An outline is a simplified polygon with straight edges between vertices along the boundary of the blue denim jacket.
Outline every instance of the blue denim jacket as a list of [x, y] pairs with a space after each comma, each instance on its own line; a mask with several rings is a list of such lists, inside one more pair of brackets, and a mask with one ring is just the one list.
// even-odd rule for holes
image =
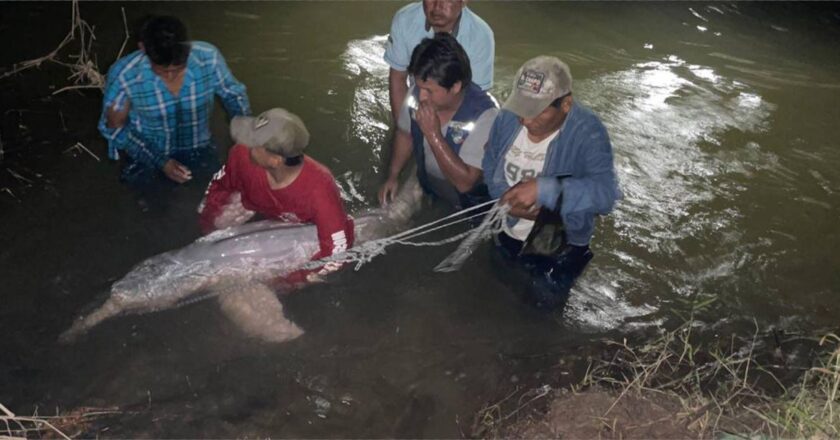
[[[621, 196], [614, 168], [612, 148], [606, 129], [598, 118], [588, 109], [574, 102], [561, 132], [549, 145], [543, 169], [537, 179], [539, 205], [560, 213], [563, 219], [568, 243], [579, 246], [589, 245], [594, 229], [594, 216], [609, 213]], [[491, 196], [495, 198], [499, 197], [509, 188], [504, 173], [504, 158], [522, 127], [517, 116], [503, 109], [497, 117], [490, 134], [483, 161], [484, 178]], [[562, 193], [562, 206], [556, 206], [558, 199]]]

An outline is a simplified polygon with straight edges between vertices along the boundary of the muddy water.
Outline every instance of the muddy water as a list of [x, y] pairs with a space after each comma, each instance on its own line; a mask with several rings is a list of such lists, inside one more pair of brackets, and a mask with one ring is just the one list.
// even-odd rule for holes
[[[517, 300], [520, 280], [507, 278], [486, 246], [459, 273], [435, 274], [430, 270], [450, 249], [395, 249], [357, 272], [348, 269], [326, 284], [312, 286], [283, 298], [286, 311], [308, 333], [287, 345], [266, 345], [247, 339], [208, 301], [161, 313], [122, 318], [103, 324], [74, 346], [58, 346], [54, 339], [77, 315], [104, 300], [109, 284], [147, 256], [187, 244], [198, 236], [194, 211], [207, 175], [179, 188], [160, 188], [140, 195], [116, 182], [117, 166], [65, 149], [79, 141], [104, 159], [105, 146], [93, 129], [99, 104], [96, 92], [48, 97], [50, 84], [64, 85], [67, 72], [50, 66], [1, 82], [3, 158], [0, 266], [0, 401], [21, 413], [84, 406], [119, 406], [129, 412], [111, 422], [104, 436], [198, 437], [269, 436], [300, 437], [456, 437], [467, 431], [477, 408], [521, 383], [537, 383], [572, 371], [557, 366], [558, 359], [574, 360], [585, 354], [592, 340], [676, 323], [694, 301], [717, 300], [698, 317], [708, 335], [751, 334], [755, 321], [761, 331], [813, 332], [837, 326], [840, 255], [840, 152], [838, 136], [840, 85], [840, 16], [833, 5], [478, 3], [472, 7], [494, 28], [497, 43], [495, 96], [504, 100], [517, 67], [537, 54], [555, 54], [571, 64], [576, 98], [598, 112], [610, 131], [625, 198], [613, 215], [600, 220], [593, 246], [596, 256], [562, 314], [542, 316]], [[388, 137], [386, 65], [380, 60], [390, 20], [399, 3], [280, 3], [82, 4], [82, 16], [96, 26], [98, 63], [104, 68], [112, 61], [123, 39], [120, 5], [131, 20], [155, 10], [183, 16], [194, 38], [212, 42], [221, 49], [235, 75], [248, 85], [254, 110], [283, 105], [301, 115], [314, 135], [309, 153], [332, 168], [351, 211], [372, 205]], [[0, 7], [0, 32], [4, 37], [3, 65], [49, 52], [65, 34], [69, 4], [5, 4]], [[223, 153], [226, 146], [223, 112], [214, 116]], [[432, 205], [417, 221], [433, 219], [446, 209]]]

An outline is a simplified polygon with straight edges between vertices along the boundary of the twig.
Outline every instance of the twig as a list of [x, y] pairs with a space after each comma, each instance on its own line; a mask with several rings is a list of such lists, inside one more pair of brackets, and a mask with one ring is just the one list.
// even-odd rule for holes
[[85, 152], [94, 158], [97, 162], [101, 162], [100, 158], [95, 154], [92, 152], [80, 142], [77, 142], [76, 144], [66, 149], [64, 152], [65, 153], [72, 150], [80, 151], [80, 150]]

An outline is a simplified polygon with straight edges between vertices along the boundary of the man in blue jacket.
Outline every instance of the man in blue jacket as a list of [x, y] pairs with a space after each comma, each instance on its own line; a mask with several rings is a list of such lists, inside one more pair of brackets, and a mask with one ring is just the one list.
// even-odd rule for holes
[[536, 287], [528, 292], [536, 306], [550, 309], [564, 303], [575, 280], [593, 257], [589, 247], [594, 228], [595, 216], [609, 213], [621, 195], [617, 183], [610, 140], [604, 125], [590, 110], [575, 102], [572, 95], [572, 79], [567, 65], [555, 57], [539, 56], [526, 62], [515, 75], [511, 94], [495, 121], [490, 134], [483, 163], [484, 177], [491, 197], [499, 197], [511, 207], [510, 216], [496, 242], [503, 255], [524, 265], [535, 277]]
[[487, 200], [487, 191], [482, 179], [481, 166], [488, 134], [498, 110], [495, 100], [473, 82], [469, 58], [454, 36], [446, 33], [438, 33], [432, 38], [425, 39], [413, 50], [408, 71], [413, 76], [415, 84], [402, 104], [392, 148], [387, 180], [379, 192], [380, 202], [385, 204], [392, 200], [398, 189], [398, 176], [412, 156], [416, 159], [418, 180], [426, 193], [435, 195], [459, 209], [468, 207]]

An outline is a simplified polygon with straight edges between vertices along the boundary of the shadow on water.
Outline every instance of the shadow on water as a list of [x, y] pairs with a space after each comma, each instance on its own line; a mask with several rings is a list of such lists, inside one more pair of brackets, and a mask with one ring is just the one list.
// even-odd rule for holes
[[[576, 286], [563, 316], [539, 314], [520, 302], [518, 281], [502, 275], [488, 243], [457, 273], [437, 274], [430, 271], [452, 248], [396, 248], [357, 271], [347, 268], [328, 281], [282, 297], [285, 311], [307, 334], [287, 344], [269, 345], [245, 338], [211, 300], [157, 313], [109, 320], [70, 347], [56, 345], [56, 337], [76, 316], [104, 301], [111, 283], [148, 256], [186, 245], [199, 236], [194, 212], [210, 176], [199, 176], [186, 186], [161, 188], [159, 196], [141, 195], [118, 182], [116, 165], [67, 148], [79, 141], [104, 160], [105, 145], [94, 129], [101, 98], [94, 92], [50, 96], [49, 85], [64, 84], [67, 73], [51, 65], [3, 82], [0, 133], [5, 153], [0, 164], [0, 201], [0, 277], [3, 281], [0, 315], [0, 401], [21, 414], [40, 408], [117, 405], [126, 412], [101, 435], [117, 437], [453, 437], [468, 433], [475, 411], [515, 387], [550, 383], [577, 372], [557, 363], [584, 365], [593, 340], [668, 325], [689, 300], [717, 297], [715, 309], [698, 320], [711, 335], [752, 331], [752, 318], [764, 329], [779, 327], [795, 333], [836, 326], [838, 279], [840, 160], [836, 127], [840, 64], [835, 45], [840, 20], [835, 7], [803, 5], [488, 3], [472, 6], [494, 27], [497, 44], [495, 96], [503, 101], [521, 61], [544, 52], [562, 57], [573, 67], [576, 99], [597, 111], [610, 131], [625, 198], [612, 215], [600, 220], [593, 245], [596, 257]], [[96, 28], [100, 68], [108, 65], [122, 42], [121, 5], [131, 20], [161, 7], [184, 18], [194, 37], [220, 46], [236, 76], [248, 85], [255, 111], [281, 105], [301, 115], [313, 134], [309, 154], [331, 167], [351, 212], [373, 205], [389, 136], [386, 67], [381, 57], [396, 3], [285, 3], [215, 3], [199, 8], [183, 4], [107, 3], [81, 12]], [[48, 52], [65, 32], [65, 5], [16, 3], [0, 5], [0, 32], [32, 42], [4, 50], [0, 66]], [[217, 108], [213, 129], [224, 154], [227, 144], [224, 112]], [[414, 220], [418, 224], [441, 216], [446, 210], [435, 204]]]

